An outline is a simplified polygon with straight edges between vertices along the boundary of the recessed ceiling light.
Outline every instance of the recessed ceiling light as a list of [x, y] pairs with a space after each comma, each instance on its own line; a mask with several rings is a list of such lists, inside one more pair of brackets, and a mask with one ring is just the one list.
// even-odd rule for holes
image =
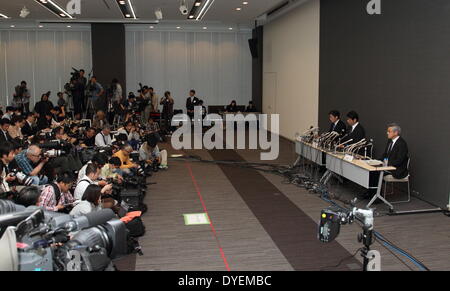
[[238, 11], [241, 11], [243, 9], [239, 7], [235, 9]]
[[41, 28], [45, 27], [42, 25], [37, 26], [40, 28]]
[[69, 25], [67, 25], [67, 28], [71, 28], [71, 26]]
[[208, 27], [203, 27], [204, 30], [208, 29], [206, 28]]
[[16, 26], [14, 25], [9, 26], [12, 28], [13, 28]]
[[230, 26], [229, 30], [233, 30], [232, 26], [231, 28]]
[[244, 4], [242, 5], [248, 5], [248, 2], [246, 1], [242, 3]]
[[152, 29], [155, 27], [153, 26], [148, 27], [151, 29]]
[[182, 28], [179, 26], [175, 28], [180, 29]]

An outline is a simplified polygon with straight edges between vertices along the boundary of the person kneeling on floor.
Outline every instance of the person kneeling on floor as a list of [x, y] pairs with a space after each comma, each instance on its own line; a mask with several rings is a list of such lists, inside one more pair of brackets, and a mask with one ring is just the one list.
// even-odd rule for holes
[[168, 161], [167, 159], [168, 155], [166, 150], [159, 150], [157, 139], [150, 136], [146, 138], [146, 140], [141, 146], [139, 150], [139, 155], [140, 161], [145, 162], [146, 168], [151, 167], [151, 168], [156, 166], [161, 169], [168, 169]]

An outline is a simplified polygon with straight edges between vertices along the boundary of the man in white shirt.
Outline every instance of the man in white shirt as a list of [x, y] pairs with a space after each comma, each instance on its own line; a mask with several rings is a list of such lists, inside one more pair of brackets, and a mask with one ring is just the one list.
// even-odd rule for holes
[[[100, 183], [95, 182], [98, 178], [100, 174], [100, 170], [97, 166], [92, 163], [86, 167], [86, 174], [78, 183], [76, 187], [74, 192], [74, 196], [75, 200], [80, 201], [82, 200], [83, 196], [84, 193], [87, 187], [92, 184], [97, 184], [101, 187]], [[102, 195], [105, 194], [110, 194], [112, 189], [112, 185], [110, 184], [103, 185], [103, 187], [101, 191]]]
[[104, 167], [108, 160], [108, 156], [106, 154], [102, 153], [96, 153], [93, 157], [91, 161], [90, 161], [80, 169], [78, 173], [78, 177], [77, 182], [81, 180], [86, 174], [86, 170], [88, 165], [90, 164], [94, 164], [96, 167], [100, 169]]
[[95, 141], [95, 145], [98, 147], [106, 147], [112, 145], [112, 140], [110, 134], [111, 132], [110, 127], [109, 125], [105, 125], [102, 131], [96, 135]]

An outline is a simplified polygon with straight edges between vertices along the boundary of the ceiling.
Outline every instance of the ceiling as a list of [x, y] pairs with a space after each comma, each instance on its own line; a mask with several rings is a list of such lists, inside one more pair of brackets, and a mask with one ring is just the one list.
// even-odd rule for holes
[[[276, 6], [285, 0], [246, 0], [249, 5], [242, 5], [243, 0], [216, 0], [203, 19], [203, 22], [210, 22], [229, 23], [247, 25], [251, 25], [256, 18]], [[59, 18], [41, 6], [33, 0], [0, 0], [0, 13], [5, 14], [12, 19], [5, 20], [1, 20], [10, 22], [17, 21], [26, 21], [61, 20]], [[162, 8], [164, 18], [160, 23], [169, 22], [193, 22], [188, 20], [186, 16], [182, 15], [179, 10], [180, 4], [180, 0], [132, 0], [136, 14], [140, 21], [155, 21], [155, 16], [154, 11], [158, 8]], [[108, 21], [119, 21], [124, 19], [115, 0], [81, 0], [81, 15], [76, 15], [77, 20], [84, 21], [97, 21], [101, 20]], [[19, 11], [25, 6], [30, 10], [31, 14], [25, 19], [19, 18]], [[53, 0], [64, 8], [70, 0]], [[189, 9], [192, 7], [194, 0], [188, 0]], [[236, 11], [236, 7], [242, 7], [242, 11]]]

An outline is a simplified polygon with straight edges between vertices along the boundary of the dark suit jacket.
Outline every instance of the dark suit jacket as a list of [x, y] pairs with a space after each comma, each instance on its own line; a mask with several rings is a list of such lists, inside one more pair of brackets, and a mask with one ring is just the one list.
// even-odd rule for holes
[[335, 131], [336, 132], [340, 134], [341, 136], [345, 134], [347, 130], [345, 123], [341, 120], [340, 119], [335, 127], [333, 122], [332, 125], [331, 123], [329, 132]]
[[186, 102], [186, 106], [187, 110], [194, 110], [194, 107], [198, 105], [199, 101], [200, 100], [196, 97], [193, 98], [193, 100], [192, 102], [190, 97], [189, 97]]
[[23, 135], [26, 136], [32, 136], [36, 134], [37, 130], [36, 126], [31, 127], [28, 123], [29, 122], [25, 122], [25, 124], [22, 128], [21, 130]]
[[347, 134], [341, 141], [342, 143], [351, 139], [353, 140], [349, 143], [352, 144], [358, 142], [365, 138], [365, 131], [361, 124], [359, 123], [352, 132], [350, 127]]
[[6, 132], [6, 138], [5, 135], [1, 129], [0, 131], [0, 144], [7, 142], [12, 142], [13, 140], [13, 138], [8, 134], [10, 133]]
[[394, 178], [399, 179], [405, 178], [408, 174], [407, 163], [408, 165], [408, 147], [406, 141], [400, 136], [388, 154], [389, 147], [392, 142], [390, 139], [387, 144], [381, 160], [388, 158], [388, 165], [391, 166], [396, 167], [396, 170], [391, 172]]

